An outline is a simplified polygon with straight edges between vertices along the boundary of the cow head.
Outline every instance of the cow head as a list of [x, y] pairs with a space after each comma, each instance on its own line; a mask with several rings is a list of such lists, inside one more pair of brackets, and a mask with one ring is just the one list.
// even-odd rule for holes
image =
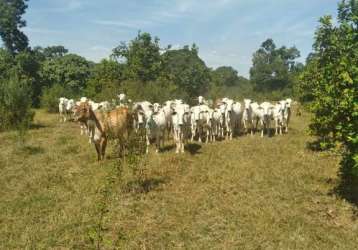
[[91, 107], [88, 102], [81, 102], [80, 105], [76, 106], [75, 105], [74, 112], [74, 117], [75, 121], [85, 122], [90, 118], [92, 110]]
[[292, 100], [291, 98], [287, 98], [286, 101], [286, 105], [289, 110], [291, 108]]
[[153, 109], [154, 113], [158, 113], [161, 108], [161, 105], [158, 103], [154, 103], [153, 105]]
[[252, 100], [248, 99], [244, 99], [244, 109], [247, 113], [248, 112], [250, 108], [250, 104], [252, 103]]
[[173, 108], [172, 116], [173, 124], [179, 126], [183, 126], [189, 119], [189, 111], [188, 107], [184, 104], [176, 104]]
[[143, 127], [145, 122], [145, 114], [143, 109], [140, 103], [134, 103], [133, 107], [134, 119], [135, 120], [138, 127]]
[[273, 110], [273, 105], [267, 102], [263, 102], [265, 103], [260, 104], [260, 107], [263, 113], [264, 118], [265, 120], [269, 118], [272, 114]]
[[199, 104], [202, 104], [204, 100], [205, 99], [201, 96], [199, 96], [198, 99]]

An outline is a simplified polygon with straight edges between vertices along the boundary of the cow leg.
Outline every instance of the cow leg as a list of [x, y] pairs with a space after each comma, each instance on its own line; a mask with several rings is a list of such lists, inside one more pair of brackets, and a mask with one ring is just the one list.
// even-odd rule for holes
[[150, 142], [148, 135], [146, 135], [146, 154], [150, 153], [149, 152], [149, 148]]
[[101, 141], [101, 146], [100, 144], [101, 148], [101, 152], [102, 160], [106, 159], [105, 158], [105, 154], [107, 143], [107, 138], [102, 138]]
[[198, 136], [199, 134], [198, 142], [201, 143], [202, 143], [202, 138], [201, 140], [202, 134], [203, 130], [202, 132], [202, 128], [201, 125], [198, 129]]
[[97, 141], [94, 143], [97, 154], [98, 161], [102, 160], [101, 159], [101, 156], [100, 143]]
[[262, 121], [260, 122], [261, 128], [261, 137], [263, 137], [264, 133], [264, 122]]

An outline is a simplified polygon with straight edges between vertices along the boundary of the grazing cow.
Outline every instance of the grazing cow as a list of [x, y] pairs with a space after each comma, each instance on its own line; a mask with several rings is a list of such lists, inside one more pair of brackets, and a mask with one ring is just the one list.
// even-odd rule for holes
[[249, 99], [244, 99], [244, 107], [242, 116], [242, 120], [245, 131], [245, 132], [247, 135], [249, 128], [251, 133], [252, 129], [252, 111], [250, 107], [250, 104], [253, 102]]
[[288, 126], [290, 121], [291, 113], [291, 109], [292, 99], [288, 98], [284, 101], [286, 101], [286, 108], [284, 112], [284, 118], [285, 128], [285, 132], [288, 133]]
[[284, 114], [286, 107], [286, 101], [280, 101], [274, 106], [273, 113], [273, 118], [275, 122], [275, 133], [277, 136], [278, 132], [280, 134], [282, 134], [282, 128], [284, 125]]
[[172, 114], [173, 134], [174, 140], [176, 144], [176, 153], [184, 153], [184, 146], [186, 142], [188, 136], [187, 132], [190, 125], [190, 113], [189, 106], [185, 104], [174, 103], [172, 106], [173, 111]]
[[141, 101], [143, 102], [137, 102], [133, 104], [133, 111], [135, 115], [134, 118], [133, 122], [133, 126], [136, 132], [141, 128], [145, 128], [146, 122], [149, 116], [152, 114], [153, 110], [153, 106], [150, 102], [146, 101]]
[[58, 108], [59, 106], [60, 121], [65, 122], [66, 122], [67, 116], [67, 105], [68, 99], [64, 97], [60, 97], [62, 98], [59, 98], [59, 104]]
[[118, 108], [109, 112], [94, 112], [88, 102], [83, 102], [78, 108], [76, 112], [75, 119], [81, 122], [86, 123], [90, 120], [94, 121], [95, 127], [94, 143], [97, 153], [98, 161], [103, 160], [105, 156], [105, 152], [107, 144], [108, 136], [110, 133], [114, 138], [119, 139], [121, 153], [124, 148], [124, 141], [129, 135], [131, 128], [131, 121], [132, 117], [129, 112], [128, 108]]

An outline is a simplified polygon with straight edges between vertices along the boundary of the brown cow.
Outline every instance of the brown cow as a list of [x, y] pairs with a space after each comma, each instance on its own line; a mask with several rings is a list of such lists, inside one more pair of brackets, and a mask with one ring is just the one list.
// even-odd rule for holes
[[109, 134], [114, 138], [118, 139], [122, 148], [123, 146], [123, 142], [128, 136], [130, 132], [132, 125], [132, 116], [129, 112], [128, 108], [124, 107], [120, 107], [108, 112], [99, 111], [95, 112], [91, 109], [90, 105], [86, 102], [81, 104], [78, 108], [75, 116], [78, 121], [86, 123], [89, 121], [93, 122], [95, 126], [95, 134], [93, 139], [95, 146], [97, 152], [98, 160], [99, 161], [104, 159], [107, 142]]

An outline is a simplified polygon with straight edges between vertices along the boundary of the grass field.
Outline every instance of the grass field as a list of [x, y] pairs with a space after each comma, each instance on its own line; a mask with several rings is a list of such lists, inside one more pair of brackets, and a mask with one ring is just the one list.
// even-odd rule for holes
[[139, 166], [119, 165], [118, 160], [113, 157], [97, 164], [94, 146], [88, 144], [87, 138], [79, 135], [79, 126], [74, 123], [59, 124], [57, 115], [49, 115], [38, 109], [35, 118], [35, 123], [22, 144], [15, 132], [0, 133], [0, 249], [183, 249], [358, 249], [358, 231], [357, 208], [333, 192], [339, 181], [337, 174], [340, 158], [328, 152], [314, 152], [306, 148], [306, 142], [312, 140], [305, 132], [309, 118], [307, 114], [293, 118], [291, 131], [287, 135], [261, 139], [259, 135], [240, 137], [232, 141], [224, 141], [206, 145], [192, 144], [184, 155], [176, 155], [169, 142], [165, 151], [157, 156], [152, 148], [150, 155], [141, 158]]

